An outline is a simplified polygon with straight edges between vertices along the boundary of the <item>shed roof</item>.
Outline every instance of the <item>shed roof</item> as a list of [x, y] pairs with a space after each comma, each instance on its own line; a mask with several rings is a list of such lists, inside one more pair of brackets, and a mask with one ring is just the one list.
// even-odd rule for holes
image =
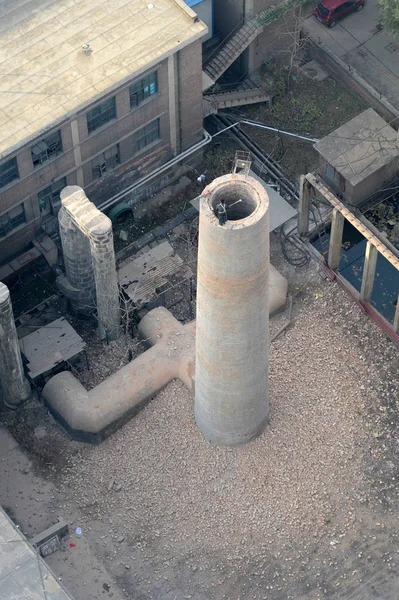
[[[60, 120], [82, 108], [116, 88], [124, 81], [148, 68], [206, 33], [206, 26], [182, 0], [0, 0], [0, 158]], [[89, 43], [92, 55], [87, 55], [81, 47]]]
[[388, 164], [395, 158], [399, 158], [399, 146], [397, 140], [397, 132], [389, 125], [372, 109], [368, 109], [316, 143], [314, 147], [325, 160], [329, 164], [347, 180], [353, 185], [355, 185], [383, 166]]

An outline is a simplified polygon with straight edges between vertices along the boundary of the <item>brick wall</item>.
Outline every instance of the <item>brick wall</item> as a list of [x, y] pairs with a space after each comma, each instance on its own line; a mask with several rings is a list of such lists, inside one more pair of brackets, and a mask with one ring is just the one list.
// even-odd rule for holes
[[183, 151], [200, 141], [202, 137], [203, 124], [202, 91], [202, 44], [201, 39], [180, 51], [177, 60], [177, 64], [179, 88], [179, 96], [178, 105], [180, 128], [181, 150]]

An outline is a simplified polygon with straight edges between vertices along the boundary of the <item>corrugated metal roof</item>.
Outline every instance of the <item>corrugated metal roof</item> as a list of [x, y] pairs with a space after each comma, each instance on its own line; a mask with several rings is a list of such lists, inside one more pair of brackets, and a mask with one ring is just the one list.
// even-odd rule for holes
[[172, 275], [181, 270], [184, 266], [183, 260], [176, 254], [172, 246], [167, 242], [163, 242], [137, 258], [128, 263], [120, 269], [118, 275], [120, 285], [137, 306], [144, 306], [156, 297], [160, 289], [168, 283], [167, 277]]
[[54, 321], [23, 338], [19, 342], [22, 353], [28, 362], [27, 367], [29, 371], [29, 376], [33, 379], [38, 376], [49, 371], [62, 362], [66, 361], [82, 352], [86, 344], [65, 318], [63, 317]]

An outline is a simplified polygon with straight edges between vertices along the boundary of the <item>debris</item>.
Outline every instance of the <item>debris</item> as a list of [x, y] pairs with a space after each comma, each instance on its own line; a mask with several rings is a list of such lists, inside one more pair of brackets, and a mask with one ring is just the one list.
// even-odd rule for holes
[[82, 529], [79, 527], [77, 527], [75, 531], [75, 532], [77, 536], [81, 536], [82, 534]]

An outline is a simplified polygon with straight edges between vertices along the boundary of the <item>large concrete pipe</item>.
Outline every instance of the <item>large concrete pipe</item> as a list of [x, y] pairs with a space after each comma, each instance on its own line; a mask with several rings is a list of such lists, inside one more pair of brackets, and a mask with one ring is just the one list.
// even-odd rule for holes
[[[269, 202], [266, 190], [255, 179], [244, 175], [230, 174], [216, 179], [204, 190], [200, 205], [196, 338], [195, 415], [198, 427], [207, 439], [216, 444], [232, 446], [245, 443], [261, 433], [268, 419], [268, 343], [269, 313], [268, 304], [269, 284]], [[216, 206], [222, 199], [227, 205], [227, 223], [220, 226], [216, 214]]]
[[193, 382], [195, 345], [195, 321], [182, 326], [163, 306], [153, 310], [144, 317], [139, 325], [140, 334], [152, 347], [88, 392], [70, 371], [62, 372], [54, 376], [43, 388], [42, 395], [47, 405], [60, 420], [73, 439], [97, 443], [131, 417], [173, 379], [180, 378], [191, 391]]
[[17, 408], [19, 404], [30, 397], [31, 393], [30, 385], [25, 377], [22, 362], [19, 344], [15, 324], [9, 290], [6, 285], [0, 282], [0, 398], [9, 408]]

